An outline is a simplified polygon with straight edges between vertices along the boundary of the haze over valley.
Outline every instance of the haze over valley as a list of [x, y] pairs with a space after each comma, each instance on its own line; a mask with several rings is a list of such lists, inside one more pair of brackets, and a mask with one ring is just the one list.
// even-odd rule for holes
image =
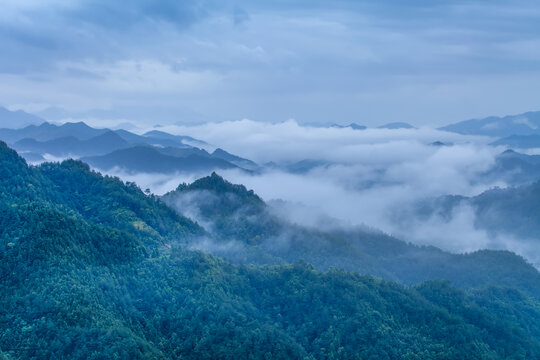
[[[454, 253], [464, 253], [484, 249], [501, 249], [513, 251], [525, 257], [537, 267], [540, 262], [540, 246], [530, 225], [516, 232], [509, 226], [493, 232], [484, 219], [487, 205], [480, 209], [473, 201], [458, 201], [451, 208], [422, 210], [426, 203], [435, 204], [450, 196], [471, 197], [482, 196], [496, 189], [526, 189], [534, 184], [540, 176], [540, 162], [534, 148], [500, 144], [507, 136], [500, 138], [494, 137], [491, 129], [505, 124], [507, 132], [519, 136], [536, 132], [536, 112], [508, 117], [466, 121], [437, 129], [402, 124], [373, 127], [322, 125], [302, 125], [293, 120], [279, 123], [263, 123], [245, 119], [236, 121], [185, 126], [173, 125], [150, 128], [114, 129], [94, 128], [81, 121], [55, 124], [44, 122], [36, 125], [35, 115], [7, 111], [11, 118], [23, 116], [33, 123], [20, 129], [0, 129], [0, 138], [16, 149], [30, 163], [37, 164], [47, 160], [80, 159], [99, 171], [132, 182], [159, 195], [173, 190], [181, 183], [190, 183], [215, 171], [230, 182], [245, 185], [271, 204], [273, 211], [301, 226], [319, 227], [323, 218], [330, 224], [344, 228], [367, 227], [419, 245], [432, 245]], [[489, 219], [498, 223], [509, 216], [493, 204]], [[463, 127], [482, 122], [483, 127], [472, 128], [463, 135]], [[516, 201], [516, 209], [525, 205]]]

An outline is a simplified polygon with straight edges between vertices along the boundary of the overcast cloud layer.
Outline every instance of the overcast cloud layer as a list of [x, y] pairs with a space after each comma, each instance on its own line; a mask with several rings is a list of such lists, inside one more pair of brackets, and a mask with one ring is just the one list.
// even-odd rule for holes
[[0, 15], [0, 104], [36, 112], [52, 106], [60, 108], [44, 112], [52, 117], [95, 116], [153, 124], [161, 123], [234, 120], [248, 118], [260, 121], [282, 121], [293, 117], [302, 123], [318, 122], [357, 123], [373, 125], [394, 121], [407, 121], [420, 126], [427, 124], [438, 125], [474, 117], [536, 110], [540, 83], [540, 9], [536, 0], [408, 1], [278, 1], [161, 1], [139, 0], [127, 2], [96, 0], [72, 1], [0, 0], [2, 11]]

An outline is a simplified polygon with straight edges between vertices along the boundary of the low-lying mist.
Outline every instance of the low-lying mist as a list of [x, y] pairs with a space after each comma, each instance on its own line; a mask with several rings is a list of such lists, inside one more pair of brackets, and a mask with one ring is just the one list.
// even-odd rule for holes
[[[271, 204], [275, 212], [295, 223], [313, 227], [321, 226], [321, 217], [331, 217], [345, 227], [362, 225], [378, 229], [404, 240], [423, 245], [433, 245], [452, 252], [467, 252], [487, 248], [508, 249], [526, 256], [530, 246], [510, 237], [493, 237], [475, 226], [475, 209], [465, 206], [455, 209], [451, 217], [443, 219], [435, 215], [425, 219], [418, 219], [413, 210], [415, 204], [425, 199], [448, 195], [474, 196], [494, 187], [506, 187], [505, 182], [483, 175], [493, 166], [496, 157], [504, 149], [488, 146], [490, 138], [466, 136], [429, 129], [378, 129], [356, 130], [348, 128], [323, 128], [303, 126], [294, 121], [272, 124], [244, 120], [186, 127], [177, 126], [164, 128], [168, 132], [196, 137], [235, 154], [255, 161], [260, 164], [273, 163], [256, 174], [233, 169], [218, 172], [230, 182], [245, 185]], [[116, 170], [108, 173], [139, 184], [143, 189], [150, 188], [155, 194], [162, 194], [173, 189], [181, 182], [189, 183], [206, 174], [129, 174]], [[290, 172], [290, 165], [306, 159], [320, 162], [300, 172]]]

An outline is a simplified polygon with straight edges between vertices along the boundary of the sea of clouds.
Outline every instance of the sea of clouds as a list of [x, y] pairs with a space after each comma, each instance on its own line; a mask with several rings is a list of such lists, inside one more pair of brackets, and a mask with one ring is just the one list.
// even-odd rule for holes
[[[191, 136], [208, 142], [210, 151], [218, 147], [261, 164], [271, 164], [254, 173], [236, 170], [226, 170], [218, 172], [229, 181], [244, 185], [272, 204], [275, 210], [293, 222], [308, 226], [319, 226], [321, 217], [329, 217], [337, 220], [344, 226], [366, 226], [378, 229], [407, 241], [425, 245], [434, 245], [452, 252], [467, 252], [485, 248], [508, 249], [523, 253], [523, 244], [515, 239], [490, 237], [485, 230], [475, 228], [475, 210], [465, 205], [455, 209], [450, 218], [442, 218], [436, 214], [427, 219], [418, 219], [413, 210], [418, 201], [451, 194], [456, 195], [473, 196], [496, 186], [505, 187], [504, 182], [484, 176], [504, 149], [486, 145], [493, 140], [487, 137], [465, 136], [429, 128], [411, 129], [377, 129], [355, 130], [348, 128], [305, 126], [293, 120], [277, 123], [244, 120], [186, 126], [166, 126], [158, 129], [174, 134]], [[206, 174], [129, 174], [117, 169], [110, 173], [161, 194], [174, 189], [180, 183], [189, 183]], [[289, 172], [290, 165], [303, 160], [315, 160], [319, 165], [302, 172]], [[436, 146], [433, 142], [443, 142], [446, 146]]]

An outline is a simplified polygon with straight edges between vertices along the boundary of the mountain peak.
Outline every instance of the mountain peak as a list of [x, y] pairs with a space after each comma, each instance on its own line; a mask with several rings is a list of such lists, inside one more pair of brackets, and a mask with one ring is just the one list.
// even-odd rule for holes
[[[212, 153], [212, 155], [230, 155], [229, 153], [224, 150], [220, 148], [216, 148]], [[216, 175], [214, 171], [211, 176]]]
[[441, 130], [453, 132], [468, 135], [478, 135], [500, 137], [506, 137], [509, 135], [525, 135], [540, 134], [540, 111], [535, 112], [528, 112], [520, 114], [503, 116], [504, 117], [491, 116], [480, 119], [471, 119], [455, 123], [439, 128]]
[[34, 115], [28, 113], [22, 110], [12, 111], [4, 107], [0, 106], [0, 128], [5, 128], [18, 129], [23, 128], [29, 125], [37, 125], [43, 123], [45, 120]]
[[390, 122], [392, 123], [385, 124], [378, 127], [380, 129], [416, 129], [414, 126], [408, 123], [404, 122]]
[[249, 190], [243, 185], [232, 184], [214, 171], [208, 176], [199, 179], [188, 185], [184, 184], [180, 184], [175, 191], [204, 190], [213, 191], [219, 194], [232, 193], [241, 197], [242, 198], [248, 198], [263, 203], [263, 200], [255, 194], [253, 190]]
[[0, 184], [2, 184], [2, 181], [10, 181], [11, 178], [18, 173], [22, 173], [26, 174], [28, 171], [28, 166], [25, 160], [17, 154], [17, 152], [9, 147], [6, 143], [0, 140]]
[[84, 122], [83, 121], [79, 121], [77, 122], [69, 122], [63, 123], [60, 127], [68, 128], [85, 129], [94, 129], [88, 125]]
[[367, 129], [367, 127], [363, 125], [360, 125], [354, 122], [347, 125], [343, 125], [337, 124], [335, 123], [330, 125], [331, 128], [337, 128], [341, 129], [350, 128], [354, 130], [363, 130]]

